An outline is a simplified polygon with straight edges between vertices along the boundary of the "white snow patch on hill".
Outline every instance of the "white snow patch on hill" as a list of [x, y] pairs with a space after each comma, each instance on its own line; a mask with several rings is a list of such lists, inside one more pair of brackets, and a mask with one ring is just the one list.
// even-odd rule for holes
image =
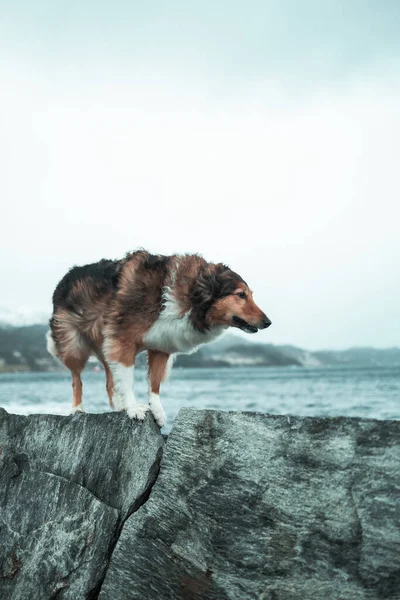
[[0, 307], [0, 325], [6, 326], [8, 325], [16, 327], [37, 324], [43, 324], [47, 323], [50, 317], [51, 311], [47, 311], [29, 306], [22, 306], [15, 310], [12, 310]]

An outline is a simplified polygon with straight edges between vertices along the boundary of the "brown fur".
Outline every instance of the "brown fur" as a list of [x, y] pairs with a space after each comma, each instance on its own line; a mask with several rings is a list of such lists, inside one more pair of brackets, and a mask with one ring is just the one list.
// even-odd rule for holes
[[168, 360], [170, 355], [162, 352], [150, 350], [148, 352], [148, 377], [150, 388], [153, 393], [159, 394], [161, 382], [164, 380], [166, 373], [166, 369]]
[[[263, 318], [264, 314], [259, 307], [255, 304], [252, 291], [245, 285], [239, 285], [233, 294], [216, 301], [211, 308], [208, 315], [208, 319], [210, 323], [221, 324], [225, 324], [230, 321], [233, 315], [239, 316], [241, 318], [251, 324], [256, 324]], [[246, 299], [241, 298], [236, 294], [243, 291], [246, 295]]]
[[[170, 256], [152, 255], [142, 249], [118, 261], [103, 260], [98, 263], [74, 268], [62, 279], [53, 296], [54, 310], [50, 323], [52, 336], [58, 356], [71, 371], [73, 379], [73, 407], [81, 404], [82, 390], [80, 375], [91, 353], [96, 355], [105, 368], [107, 382], [106, 386], [111, 406], [113, 402], [113, 378], [107, 362], [116, 362], [128, 367], [133, 366], [138, 353], [147, 349], [143, 337], [157, 320], [163, 308], [163, 289], [171, 289], [180, 309], [180, 315], [189, 314], [192, 327], [202, 335], [216, 326], [241, 326], [233, 322], [233, 317], [238, 317], [253, 327], [264, 327], [266, 317], [254, 301], [250, 289], [240, 276], [221, 263], [209, 263], [197, 255]], [[153, 348], [148, 351], [148, 374], [151, 391], [158, 394], [164, 376], [169, 354]], [[238, 298], [237, 293], [246, 293], [246, 298]]]

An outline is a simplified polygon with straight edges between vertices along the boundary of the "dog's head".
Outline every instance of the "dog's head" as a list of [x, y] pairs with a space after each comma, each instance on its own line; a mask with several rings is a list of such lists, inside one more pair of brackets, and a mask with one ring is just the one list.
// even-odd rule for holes
[[200, 330], [209, 329], [214, 326], [236, 327], [248, 333], [255, 333], [260, 329], [264, 329], [271, 325], [271, 321], [259, 307], [254, 302], [252, 292], [246, 283], [240, 276], [222, 263], [214, 265], [210, 264], [200, 272], [192, 291], [192, 310], [194, 325]]

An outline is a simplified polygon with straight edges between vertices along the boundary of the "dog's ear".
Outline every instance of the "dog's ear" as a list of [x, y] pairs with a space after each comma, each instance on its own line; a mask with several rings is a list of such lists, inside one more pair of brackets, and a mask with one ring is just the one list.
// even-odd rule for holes
[[215, 267], [214, 278], [215, 276], [214, 295], [214, 299], [221, 298], [232, 294], [237, 287], [240, 282], [245, 283], [241, 277], [236, 273], [231, 270], [228, 266], [222, 263], [218, 263]]
[[198, 331], [204, 332], [208, 330], [209, 326], [206, 319], [206, 314], [218, 296], [219, 288], [219, 284], [215, 270], [215, 266], [208, 265], [198, 271], [196, 279], [190, 292], [191, 318], [193, 325]]
[[192, 303], [199, 306], [205, 306], [213, 302], [218, 286], [217, 278], [214, 271], [207, 267], [207, 268], [200, 270], [198, 274], [192, 290]]
[[232, 271], [225, 264], [220, 263], [216, 264], [210, 264], [200, 269], [190, 293], [191, 313], [191, 319], [194, 326], [199, 331], [204, 332], [210, 328], [207, 318], [207, 313], [215, 301], [232, 293], [236, 287], [238, 281], [242, 281], [241, 277]]
[[222, 263], [213, 265], [209, 265], [205, 268], [201, 270], [198, 274], [194, 288], [194, 299], [201, 304], [210, 304], [216, 300], [232, 293], [237, 286], [237, 284], [243, 280], [238, 274], [233, 272], [229, 267]]

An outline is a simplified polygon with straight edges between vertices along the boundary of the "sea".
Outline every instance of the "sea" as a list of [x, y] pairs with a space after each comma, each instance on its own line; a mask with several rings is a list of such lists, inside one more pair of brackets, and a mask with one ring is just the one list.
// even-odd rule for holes
[[[168, 433], [181, 407], [242, 411], [254, 411], [263, 413], [308, 416], [346, 416], [379, 419], [400, 419], [400, 367], [355, 368], [351, 367], [268, 367], [205, 368], [174, 368], [169, 380], [162, 385], [161, 399], [169, 421], [162, 431]], [[61, 372], [48, 372], [6, 373], [0, 374], [0, 405], [9, 412], [21, 414], [48, 413], [66, 415], [70, 414], [72, 391], [69, 371]], [[100, 413], [110, 410], [106, 393], [104, 371], [86, 370], [83, 374], [84, 405], [87, 412]], [[135, 369], [135, 392], [138, 402], [146, 403], [147, 389], [146, 374], [144, 369]]]

